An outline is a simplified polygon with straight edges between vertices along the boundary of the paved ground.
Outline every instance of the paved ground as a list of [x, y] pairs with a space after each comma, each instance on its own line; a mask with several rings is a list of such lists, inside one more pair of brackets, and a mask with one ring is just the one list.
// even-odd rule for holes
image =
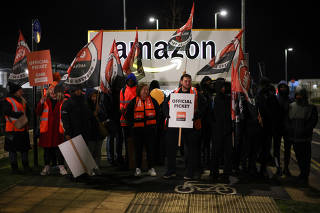
[[[52, 175], [43, 177], [39, 175], [40, 167], [27, 176], [27, 179], [0, 192], [0, 212], [118, 212], [124, 212], [128, 213], [135, 212], [195, 212], [279, 212], [274, 199], [299, 201], [320, 204], [320, 148], [318, 142], [319, 133], [316, 129], [312, 149], [312, 159], [310, 181], [310, 186], [302, 187], [296, 184], [296, 178], [279, 177], [274, 176], [275, 168], [269, 166], [269, 179], [259, 179], [245, 175], [239, 177], [231, 177], [229, 185], [218, 183], [213, 183], [206, 172], [199, 181], [186, 181], [180, 176], [173, 180], [165, 180], [160, 177], [165, 171], [163, 166], [156, 167], [158, 177], [151, 177], [145, 174], [138, 178], [133, 176], [133, 171], [127, 171], [109, 165], [104, 157], [101, 176], [85, 176], [75, 179], [70, 175], [62, 177], [53, 168]], [[290, 168], [294, 177], [299, 174], [298, 169], [293, 152]], [[178, 174], [183, 174], [183, 159], [178, 159]]]

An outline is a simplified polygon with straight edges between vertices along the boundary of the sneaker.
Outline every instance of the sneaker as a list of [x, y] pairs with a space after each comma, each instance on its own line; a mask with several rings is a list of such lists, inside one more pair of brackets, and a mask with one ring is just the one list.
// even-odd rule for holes
[[59, 170], [61, 175], [65, 175], [68, 174], [64, 166], [65, 165], [59, 165], [58, 168], [59, 166]]
[[163, 174], [163, 178], [166, 179], [170, 179], [176, 177], [176, 173], [171, 173], [167, 172], [164, 176]]
[[135, 177], [140, 176], [141, 176], [141, 172], [140, 168], [136, 168], [136, 170], [134, 176], [137, 176]]
[[49, 175], [50, 166], [48, 165], [46, 165], [41, 172], [40, 175], [44, 176]]
[[154, 176], [158, 175], [157, 174], [154, 169], [155, 168], [150, 168], [152, 169], [149, 169], [148, 173], [149, 175], [154, 177]]

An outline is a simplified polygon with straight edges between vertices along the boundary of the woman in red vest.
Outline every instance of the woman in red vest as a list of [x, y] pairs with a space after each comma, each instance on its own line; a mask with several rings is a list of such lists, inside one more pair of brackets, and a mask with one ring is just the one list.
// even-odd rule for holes
[[45, 165], [40, 175], [48, 175], [50, 171], [50, 166], [56, 166], [58, 161], [59, 168], [61, 176], [67, 174], [64, 165], [64, 159], [58, 147], [64, 140], [64, 136], [59, 132], [60, 118], [60, 113], [61, 105], [63, 101], [63, 95], [57, 93], [57, 89], [55, 93], [55, 87], [56, 83], [52, 83], [49, 88], [46, 96], [43, 96], [37, 106], [36, 112], [39, 117], [40, 115], [40, 129], [39, 146], [44, 147], [44, 159]]
[[133, 132], [135, 147], [136, 167], [135, 176], [140, 176], [141, 174], [142, 155], [144, 145], [146, 148], [147, 157], [148, 169], [149, 167], [148, 174], [151, 176], [155, 176], [157, 175], [153, 167], [154, 161], [154, 146], [156, 135], [156, 129], [159, 116], [159, 106], [156, 100], [151, 97], [149, 93], [149, 88], [147, 84], [142, 83], [138, 85], [136, 93], [138, 95], [129, 102], [127, 109], [126, 118], [133, 129]]

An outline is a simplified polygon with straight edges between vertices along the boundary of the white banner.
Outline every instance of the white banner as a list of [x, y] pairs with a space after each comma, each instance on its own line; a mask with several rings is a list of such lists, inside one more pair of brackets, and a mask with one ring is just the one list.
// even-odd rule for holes
[[[197, 72], [208, 63], [215, 54], [233, 40], [240, 30], [241, 29], [219, 30], [202, 30], [192, 29], [192, 40], [187, 47], [187, 51], [176, 52], [172, 51], [167, 51], [167, 42], [175, 30], [138, 30], [139, 41], [142, 45], [142, 61], [146, 75], [147, 76], [140, 81], [146, 82], [150, 82], [155, 79], [161, 82], [177, 86], [177, 83], [184, 71], [192, 76], [193, 81], [200, 81], [204, 76], [196, 76]], [[101, 68], [105, 69], [107, 62], [107, 58], [114, 39], [116, 40], [121, 62], [123, 63], [129, 52], [135, 38], [136, 30], [120, 30], [118, 31], [104, 31], [103, 38], [103, 44]], [[88, 31], [88, 40], [91, 40], [98, 31]], [[216, 78], [221, 76], [226, 78], [226, 73], [212, 75], [211, 77]]]
[[84, 173], [88, 173], [90, 175], [94, 174], [93, 173], [93, 169], [98, 168], [82, 136], [78, 135], [70, 140], [66, 141], [58, 146], [71, 171], [74, 177], [77, 177]]
[[170, 96], [170, 103], [169, 116], [170, 116], [169, 120], [168, 127], [189, 128], [193, 128], [193, 121], [192, 121], [194, 114], [194, 103], [195, 95], [193, 94], [176, 93], [172, 93]]

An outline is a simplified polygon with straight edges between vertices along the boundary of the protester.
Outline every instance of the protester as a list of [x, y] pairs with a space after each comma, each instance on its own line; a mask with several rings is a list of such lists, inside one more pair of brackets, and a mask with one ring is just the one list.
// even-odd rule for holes
[[148, 174], [151, 176], [155, 176], [157, 175], [153, 167], [154, 165], [154, 146], [156, 138], [157, 122], [160, 120], [158, 119], [159, 113], [159, 106], [156, 100], [151, 97], [149, 93], [149, 86], [143, 83], [140, 83], [137, 88], [137, 97], [133, 98], [128, 105], [126, 114], [125, 119], [129, 122], [129, 126], [133, 128], [133, 134], [135, 147], [135, 151], [136, 167], [135, 176], [140, 176], [141, 174], [142, 157], [144, 145], [147, 154]]
[[[284, 126], [285, 128], [285, 120], [288, 115], [289, 108], [289, 104], [292, 103], [292, 99], [289, 98], [289, 88], [286, 81], [280, 81], [277, 88], [278, 90], [277, 99], [280, 107], [279, 118], [279, 127], [276, 132], [276, 136], [273, 141], [274, 153], [273, 153], [277, 169], [276, 174], [280, 176], [282, 175], [282, 173], [280, 161], [280, 152], [281, 140], [284, 135], [285, 131]], [[283, 173], [287, 176], [291, 176], [289, 169], [288, 170], [291, 154], [291, 148], [292, 144], [288, 141], [284, 139], [284, 168]]]
[[212, 177], [215, 182], [219, 177], [219, 170], [223, 158], [223, 173], [221, 176], [223, 182], [229, 182], [229, 177], [232, 173], [232, 127], [231, 112], [230, 83], [225, 81], [224, 79], [218, 79], [215, 83], [216, 96], [214, 100], [214, 104], [212, 116], [213, 124], [214, 135], [213, 152], [214, 150], [212, 166], [213, 172]]
[[54, 167], [58, 164], [59, 170], [61, 175], [66, 175], [67, 172], [64, 166], [64, 159], [58, 147], [64, 140], [64, 136], [59, 132], [60, 122], [60, 111], [62, 103], [63, 96], [55, 94], [55, 89], [56, 81], [50, 85], [46, 95], [42, 97], [36, 108], [36, 113], [40, 118], [40, 129], [39, 146], [44, 148], [44, 161], [45, 165], [43, 169], [40, 174], [43, 175], [48, 175], [50, 172], [50, 166]]
[[[193, 128], [182, 128], [181, 132], [181, 136], [182, 144], [184, 144], [185, 164], [186, 170], [184, 175], [184, 179], [187, 180], [194, 178], [196, 179], [200, 177], [199, 164], [199, 143], [201, 124], [201, 118], [203, 111], [202, 107], [199, 103], [198, 93], [195, 88], [191, 86], [191, 82], [192, 78], [189, 74], [183, 74], [180, 79], [181, 86], [172, 93], [176, 93], [195, 94], [195, 102], [193, 124]], [[178, 143], [179, 128], [169, 128], [166, 133], [167, 151], [167, 170], [163, 177], [163, 178], [168, 179], [176, 176], [176, 151]], [[164, 114], [168, 122], [169, 117], [170, 97], [168, 97], [169, 102], [165, 102], [164, 110]]]
[[[136, 96], [137, 81], [135, 75], [131, 72], [127, 77], [126, 81], [126, 85], [121, 89], [120, 94], [120, 107], [121, 119], [120, 117], [121, 133], [123, 133], [119, 135], [119, 141], [117, 141], [117, 159], [118, 163], [123, 164], [123, 162], [126, 167], [128, 166], [128, 139], [130, 136], [130, 129], [128, 126], [128, 121], [127, 121], [125, 116], [127, 108], [128, 103]], [[122, 153], [123, 147], [123, 143], [125, 147], [125, 159], [123, 159]]]
[[209, 169], [211, 169], [211, 165], [210, 164], [212, 156], [211, 149], [211, 145], [213, 133], [212, 123], [213, 103], [213, 99], [214, 87], [213, 82], [209, 76], [204, 76], [200, 83], [200, 89], [202, 89], [198, 92], [201, 93], [203, 98], [202, 104], [204, 105], [204, 113], [203, 118], [201, 121], [202, 125], [201, 132], [201, 137], [200, 141], [201, 141], [200, 147], [201, 151], [200, 157], [201, 167]]
[[17, 152], [21, 152], [22, 164], [25, 172], [31, 171], [30, 170], [28, 158], [28, 151], [31, 147], [30, 146], [29, 134], [28, 129], [28, 125], [26, 124], [19, 128], [17, 127], [16, 123], [21, 121], [22, 116], [27, 115], [25, 116], [30, 117], [30, 112], [26, 101], [23, 96], [23, 92], [22, 87], [13, 83], [9, 82], [8, 84], [9, 88], [9, 95], [5, 99], [2, 105], [3, 114], [4, 114], [6, 122], [5, 133], [5, 141], [4, 150], [9, 152], [9, 158], [11, 166], [12, 171], [13, 175], [19, 172], [18, 167], [17, 156]]
[[[98, 124], [96, 119], [89, 107], [86, 99], [82, 92], [82, 87], [79, 85], [74, 85], [70, 88], [71, 92], [71, 97], [63, 103], [61, 110], [61, 119], [63, 124], [65, 139], [69, 140], [81, 134], [88, 147], [91, 147], [91, 143], [95, 143], [98, 138], [97, 129], [98, 131]], [[100, 168], [96, 168], [97, 171]]]
[[272, 139], [276, 135], [275, 133], [279, 127], [279, 120], [280, 107], [277, 98], [275, 94], [275, 89], [270, 80], [264, 77], [260, 80], [258, 89], [257, 98], [257, 104], [262, 120], [263, 126], [261, 134], [261, 147], [259, 156], [259, 160], [261, 164], [260, 169], [260, 173], [261, 177], [266, 178], [268, 177], [267, 168], [268, 163], [272, 162], [272, 157], [270, 152]]
[[[90, 140], [90, 142], [88, 145], [88, 147], [98, 167], [100, 168], [101, 164], [101, 151], [103, 139], [106, 137], [107, 131], [106, 129], [105, 132], [99, 127], [100, 128], [97, 128], [95, 132], [96, 136], [96, 140]], [[91, 88], [87, 88], [86, 92], [87, 98], [87, 102], [90, 110], [96, 119], [96, 120], [97, 121], [92, 123], [96, 125], [99, 121], [98, 116], [99, 111], [98, 98], [99, 95], [97, 90]], [[104, 127], [100, 127], [102, 128], [105, 128]]]
[[313, 129], [316, 125], [318, 121], [318, 114], [316, 106], [309, 104], [308, 100], [307, 91], [305, 88], [301, 88], [297, 87], [295, 94], [295, 101], [289, 105], [289, 110], [288, 115], [285, 122], [285, 139], [292, 143], [294, 148], [300, 171], [299, 180], [300, 184], [308, 184], [309, 176], [310, 172], [311, 154], [311, 145], [313, 133]]
[[162, 108], [165, 96], [163, 92], [160, 88], [160, 84], [157, 80], [153, 80], [150, 84], [149, 88], [150, 94], [150, 96], [156, 100], [160, 107], [159, 116], [158, 114], [159, 122], [158, 121], [157, 124], [156, 139], [154, 147], [155, 159], [155, 163], [158, 165], [162, 165], [164, 164], [165, 152], [164, 130], [164, 121], [165, 119], [163, 115]]

